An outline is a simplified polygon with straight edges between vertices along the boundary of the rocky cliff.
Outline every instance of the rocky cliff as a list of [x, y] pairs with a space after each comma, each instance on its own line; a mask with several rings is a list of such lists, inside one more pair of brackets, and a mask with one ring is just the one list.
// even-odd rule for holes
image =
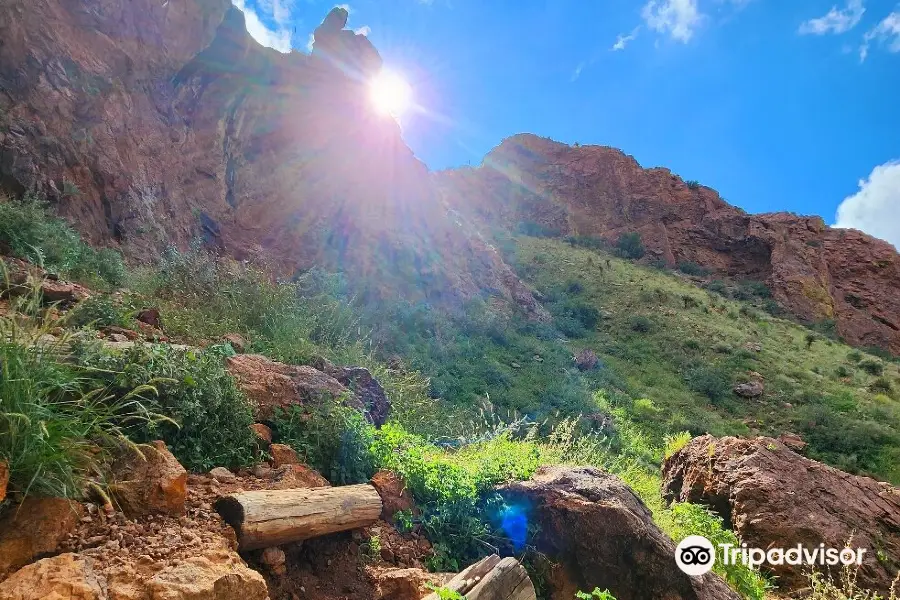
[[242, 14], [226, 0], [151, 0], [80, 2], [57, 0], [11, 0], [0, 7], [0, 185], [13, 195], [33, 190], [44, 195], [94, 243], [118, 245], [132, 256], [142, 257], [172, 243], [183, 248], [195, 238], [237, 257], [268, 263], [284, 276], [320, 264], [371, 283], [368, 293], [433, 300], [464, 300], [487, 289], [520, 302], [539, 317], [541, 309], [498, 255], [448, 217], [426, 169], [403, 143], [396, 122], [370, 109], [365, 85], [382, 61], [368, 39], [344, 28], [348, 14], [336, 8], [316, 31], [313, 53], [282, 54], [260, 46], [247, 34]]
[[574, 147], [525, 133], [507, 139], [487, 155], [481, 167], [442, 172], [435, 176], [444, 196], [461, 211], [488, 222], [513, 229], [520, 223], [531, 223], [552, 234], [596, 236], [614, 242], [622, 233], [639, 232], [648, 251], [648, 260], [659, 259], [674, 267], [680, 261], [696, 262], [723, 276], [766, 282], [781, 305], [805, 322], [835, 320], [838, 333], [852, 344], [887, 348], [897, 355], [900, 351], [900, 257], [892, 245], [857, 231], [828, 228], [820, 217], [806, 217], [785, 213], [751, 215], [731, 205], [710, 188], [683, 180], [665, 168], [643, 169], [634, 158], [612, 148], [599, 146]]

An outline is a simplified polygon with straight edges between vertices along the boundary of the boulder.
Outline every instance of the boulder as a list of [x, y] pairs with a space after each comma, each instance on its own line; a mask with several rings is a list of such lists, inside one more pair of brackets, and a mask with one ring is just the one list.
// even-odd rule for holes
[[406, 484], [400, 476], [391, 471], [381, 470], [374, 475], [370, 481], [381, 497], [383, 507], [381, 518], [385, 521], [391, 522], [396, 513], [402, 511], [416, 511], [416, 506], [411, 492], [406, 488]]
[[799, 434], [788, 432], [784, 432], [778, 436], [778, 440], [788, 448], [795, 452], [802, 452], [808, 444], [805, 442]]
[[751, 399], [760, 397], [764, 392], [764, 386], [762, 382], [758, 380], [754, 380], [752, 381], [735, 385], [733, 389], [734, 393], [741, 397]]
[[[887, 591], [900, 568], [900, 489], [870, 478], [851, 475], [796, 454], [779, 441], [769, 438], [743, 439], [732, 437], [715, 438], [707, 435], [693, 440], [663, 463], [664, 495], [668, 501], [686, 501], [706, 504], [719, 514], [744, 543], [752, 547], [796, 547], [799, 543], [808, 548], [825, 547], [843, 548], [850, 540], [853, 547], [866, 549], [863, 565], [858, 571], [858, 584], [863, 587]], [[802, 567], [782, 566], [772, 568], [780, 587], [789, 590], [805, 587], [807, 583]]]
[[563, 590], [579, 589], [584, 590], [607, 589], [619, 600], [641, 600], [649, 598], [712, 600], [738, 600], [739, 596], [713, 573], [694, 578], [681, 572], [675, 565], [675, 544], [653, 522], [651, 512], [626, 484], [616, 477], [591, 467], [541, 467], [530, 481], [511, 483], [499, 489], [511, 507], [503, 519], [504, 527], [514, 544], [524, 544], [527, 525], [536, 525], [537, 536], [527, 542], [552, 561], [560, 564], [563, 573], [549, 582], [557, 586], [551, 590], [552, 598], [560, 598]]
[[140, 311], [136, 316], [136, 320], [158, 330], [162, 328], [160, 312], [158, 308], [147, 308]]
[[272, 458], [272, 463], [273, 467], [278, 468], [287, 465], [298, 465], [302, 463], [293, 448], [284, 444], [276, 444], [272, 443], [269, 448], [269, 452]]
[[8, 464], [5, 460], [0, 460], [0, 502], [4, 501], [6, 497], [9, 478], [9, 469]]
[[187, 472], [167, 448], [163, 441], [154, 441], [153, 443], [139, 446], [140, 453], [129, 451], [113, 463], [112, 471], [114, 483], [109, 487], [116, 502], [127, 515], [134, 517], [156, 513], [173, 514], [183, 514], [187, 495]]
[[260, 562], [268, 568], [274, 575], [284, 575], [286, 571], [286, 556], [284, 551], [277, 547], [270, 547], [263, 550], [260, 556]]
[[152, 600], [268, 600], [268, 591], [266, 582], [259, 573], [247, 567], [235, 553], [224, 550], [209, 550], [200, 556], [192, 557], [165, 568], [148, 580], [145, 586]]
[[256, 418], [260, 420], [268, 420], [274, 417], [277, 409], [285, 409], [295, 405], [315, 405], [340, 399], [347, 405], [362, 410], [363, 405], [349, 390], [334, 378], [312, 367], [289, 365], [274, 361], [260, 355], [245, 354], [227, 358], [227, 368], [254, 406]]
[[575, 356], [574, 360], [577, 368], [581, 371], [589, 371], [595, 369], [599, 363], [599, 359], [596, 353], [590, 349], [583, 349]]
[[251, 430], [263, 446], [267, 446], [272, 443], [272, 432], [270, 428], [264, 424], [260, 423], [255, 423], [249, 426]]
[[441, 586], [451, 577], [447, 574], [431, 573], [418, 568], [387, 568], [371, 566], [366, 569], [366, 575], [373, 587], [375, 600], [419, 600], [429, 593], [428, 584], [435, 586]]
[[91, 297], [90, 291], [80, 284], [58, 280], [44, 279], [40, 285], [44, 303], [59, 303], [65, 305], [71, 305]]
[[272, 477], [273, 482], [268, 488], [273, 489], [313, 488], [330, 486], [328, 480], [315, 470], [305, 465], [297, 464], [289, 464], [273, 470]]
[[49, 558], [45, 558], [23, 568], [16, 572], [0, 584], [0, 600], [108, 600], [104, 580], [94, 572], [92, 559], [69, 553]]
[[43, 556], [54, 552], [67, 535], [74, 531], [84, 513], [83, 507], [80, 503], [60, 498], [44, 498], [29, 496], [20, 505], [9, 507], [0, 521], [0, 577]]
[[367, 368], [356, 366], [336, 366], [324, 359], [320, 358], [314, 361], [312, 366], [329, 375], [354, 392], [356, 396], [364, 405], [367, 416], [373, 424], [379, 427], [386, 421], [390, 411], [391, 404], [384, 389]]
[[215, 467], [209, 471], [209, 475], [212, 476], [215, 481], [222, 482], [231, 482], [237, 479], [236, 475], [226, 468], [222, 467]]

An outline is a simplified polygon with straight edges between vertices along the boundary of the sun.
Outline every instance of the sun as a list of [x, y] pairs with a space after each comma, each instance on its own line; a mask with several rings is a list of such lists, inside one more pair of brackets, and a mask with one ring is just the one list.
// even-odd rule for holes
[[412, 90], [408, 83], [397, 73], [383, 69], [370, 83], [370, 98], [376, 110], [383, 114], [389, 114], [398, 120], [412, 105]]

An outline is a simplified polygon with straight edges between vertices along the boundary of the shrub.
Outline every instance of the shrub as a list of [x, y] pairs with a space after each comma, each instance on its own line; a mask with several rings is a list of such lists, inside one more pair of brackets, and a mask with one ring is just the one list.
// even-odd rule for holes
[[724, 281], [716, 279], [709, 282], [704, 286], [708, 291], [716, 293], [724, 296], [727, 295], [727, 287]]
[[630, 318], [629, 321], [630, 328], [634, 331], [640, 333], [647, 333], [653, 330], [653, 321], [648, 317], [641, 315], [637, 315]]
[[870, 384], [869, 389], [872, 393], [879, 394], [883, 394], [888, 396], [892, 396], [894, 391], [892, 383], [886, 377], [879, 377]]
[[606, 241], [600, 237], [584, 235], [570, 235], [565, 238], [566, 242], [573, 246], [577, 246], [592, 249], [603, 249], [609, 247]]
[[698, 181], [694, 180], [689, 180], [685, 182], [687, 183], [686, 184], [689, 189], [694, 190], [698, 189], [702, 186], [701, 185]]
[[373, 440], [373, 431], [358, 411], [334, 403], [317, 407], [295, 405], [286, 410], [279, 410], [274, 419], [274, 430], [279, 441], [295, 449], [305, 462], [321, 472], [333, 483], [342, 485], [366, 482], [375, 472], [373, 459], [369, 447]]
[[689, 443], [692, 438], [691, 433], [687, 431], [685, 431], [671, 435], [665, 437], [664, 457], [667, 459], [674, 455]]
[[122, 285], [126, 272], [121, 256], [118, 252], [108, 249], [95, 250], [82, 241], [79, 235], [64, 221], [52, 215], [45, 201], [27, 194], [23, 199], [5, 201], [0, 197], [0, 250], [11, 255], [26, 259], [56, 273], [82, 281], [96, 287]]
[[152, 385], [158, 390], [158, 397], [146, 399], [147, 406], [175, 422], [152, 422], [133, 429], [132, 436], [135, 441], [144, 442], [160, 438], [166, 441], [173, 453], [186, 468], [196, 471], [206, 471], [217, 466], [235, 467], [251, 465], [258, 457], [255, 438], [249, 428], [254, 421], [250, 406], [233, 379], [224, 369], [221, 347], [213, 347], [203, 350], [180, 350], [167, 345], [139, 344], [123, 351], [110, 353], [93, 346], [78, 350], [81, 364], [93, 369], [117, 393], [143, 385]]
[[680, 261], [677, 265], [678, 270], [688, 275], [697, 276], [705, 276], [710, 274], [711, 270], [694, 262], [688, 261]]
[[730, 391], [730, 387], [729, 380], [725, 373], [718, 368], [713, 366], [699, 365], [688, 370], [685, 375], [685, 379], [689, 388], [694, 391], [705, 396], [715, 404], [720, 402], [729, 397]]
[[837, 377], [842, 378], [846, 378], [851, 376], [851, 371], [844, 365], [839, 365], [836, 369], [835, 373]]
[[636, 232], [622, 234], [619, 238], [616, 245], [616, 254], [623, 258], [638, 259], [642, 258], [646, 252], [642, 242], [640, 234]]
[[866, 359], [859, 362], [858, 367], [873, 376], [881, 376], [884, 371], [884, 364], [880, 361], [876, 359]]
[[79, 327], [91, 325], [95, 327], [114, 326], [128, 327], [132, 325], [132, 308], [117, 304], [110, 296], [96, 295], [82, 301], [71, 311], [68, 322]]
[[859, 363], [863, 358], [862, 353], [856, 350], [851, 350], [847, 355], [847, 359], [852, 362]]

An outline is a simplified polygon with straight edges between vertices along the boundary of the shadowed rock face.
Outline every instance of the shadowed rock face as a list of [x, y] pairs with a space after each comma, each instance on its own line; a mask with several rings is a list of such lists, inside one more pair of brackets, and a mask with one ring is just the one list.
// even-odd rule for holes
[[724, 201], [713, 189], [685, 182], [665, 168], [644, 169], [631, 157], [616, 149], [599, 146], [572, 147], [527, 133], [509, 138], [488, 154], [482, 167], [441, 172], [436, 177], [438, 185], [456, 209], [475, 218], [512, 228], [523, 222], [532, 222], [553, 233], [599, 236], [614, 243], [622, 233], [639, 232], [648, 251], [648, 260], [660, 259], [672, 266], [683, 260], [699, 263], [721, 275], [764, 281], [769, 285], [777, 302], [804, 321], [836, 320], [838, 333], [855, 345], [880, 346], [900, 355], [900, 257], [891, 245], [854, 230], [832, 230], [819, 218], [782, 213], [750, 215]]
[[[776, 440], [768, 438], [742, 439], [732, 437], [716, 438], [707, 435], [695, 439], [665, 462], [663, 491], [668, 500], [701, 503], [711, 506], [730, 525], [741, 540], [750, 546], [765, 549], [772, 547], [789, 548], [800, 544], [812, 550], [824, 542], [826, 547], [843, 548], [850, 540], [853, 547], [866, 549], [863, 565], [858, 574], [859, 586], [887, 592], [900, 567], [900, 489], [865, 477], [854, 476], [798, 455]], [[802, 568], [786, 565], [773, 568], [780, 586], [785, 589], [798, 589], [808, 585]]]
[[141, 258], [170, 243], [185, 248], [193, 238], [236, 257], [266, 263], [285, 276], [318, 264], [347, 273], [351, 281], [368, 283], [364, 295], [377, 299], [387, 289], [396, 297], [446, 302], [463, 301], [487, 290], [522, 304], [537, 317], [546, 315], [493, 249], [449, 218], [426, 169], [402, 141], [397, 123], [370, 108], [366, 82], [381, 66], [381, 58], [366, 38], [343, 28], [347, 16], [336, 8], [316, 31], [313, 54], [283, 54], [260, 46], [247, 34], [242, 13], [225, 0], [104, 0], [89, 3], [58, 0], [11, 0], [0, 5], [0, 188], [17, 194], [31, 189], [46, 195], [64, 215], [94, 243], [119, 245], [129, 254]]

